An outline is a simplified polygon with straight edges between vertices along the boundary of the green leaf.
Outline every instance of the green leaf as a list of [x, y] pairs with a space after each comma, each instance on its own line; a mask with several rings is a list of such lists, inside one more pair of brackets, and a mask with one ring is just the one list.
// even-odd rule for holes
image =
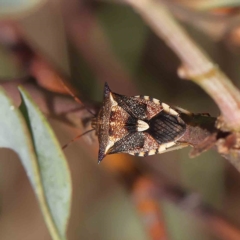
[[42, 3], [46, 1], [42, 0], [0, 0], [0, 17], [12, 17], [12, 15], [17, 15], [25, 13], [37, 7]]
[[[62, 240], [66, 239], [65, 233], [70, 210], [71, 192], [72, 192], [70, 175], [66, 161], [61, 149], [52, 131], [45, 118], [38, 108], [33, 102], [25, 91], [21, 88], [21, 93], [23, 98], [23, 102], [21, 108], [22, 113], [25, 114], [26, 122], [19, 109], [15, 107], [13, 103], [7, 96], [2, 88], [0, 88], [0, 104], [1, 108], [0, 129], [0, 146], [12, 149], [18, 154], [30, 180], [36, 194], [38, 200], [45, 220], [53, 240]], [[31, 143], [33, 138], [34, 145]], [[32, 134], [29, 133], [29, 128]], [[29, 126], [28, 130], [27, 122]]]

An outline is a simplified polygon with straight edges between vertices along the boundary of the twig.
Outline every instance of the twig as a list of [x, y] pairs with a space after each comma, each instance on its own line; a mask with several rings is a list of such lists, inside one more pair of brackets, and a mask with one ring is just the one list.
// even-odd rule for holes
[[163, 1], [147, 0], [136, 1], [132, 0], [124, 0], [129, 4], [141, 15], [158, 36], [164, 39], [169, 46], [178, 56], [182, 62], [182, 66], [179, 70], [180, 77], [192, 80], [204, 89], [214, 100], [220, 109], [225, 123], [229, 130], [240, 130], [240, 94], [227, 76], [214, 64], [203, 50], [193, 41], [179, 24], [173, 19], [171, 15], [165, 7]]
[[[203, 11], [193, 4], [197, 3], [196, 5], [202, 1], [186, 1], [186, 5], [184, 1], [169, 0], [164, 2], [173, 15], [178, 19], [187, 23], [199, 29], [206, 34], [216, 41], [217, 41], [223, 38], [227, 38], [234, 28], [239, 25], [240, 18], [238, 14], [215, 14], [209, 11]], [[211, 5], [214, 1], [206, 1]], [[191, 4], [192, 7], [187, 7]]]

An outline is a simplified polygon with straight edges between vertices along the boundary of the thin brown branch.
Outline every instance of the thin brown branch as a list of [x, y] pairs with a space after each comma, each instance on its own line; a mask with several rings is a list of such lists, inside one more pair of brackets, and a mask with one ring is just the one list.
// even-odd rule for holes
[[240, 130], [240, 94], [227, 76], [214, 64], [206, 53], [192, 40], [181, 26], [175, 21], [162, 2], [165, 1], [147, 0], [136, 1], [132, 0], [124, 0], [128, 3], [137, 11], [155, 32], [160, 37], [161, 37], [178, 56], [182, 62], [182, 66], [179, 71], [179, 75], [183, 78], [191, 79], [205, 90], [214, 100], [220, 109], [225, 123], [229, 130]]
[[198, 9], [199, 10], [204, 11], [216, 8], [234, 7], [236, 7], [240, 5], [240, 4], [239, 0], [211, 0], [213, 1], [203, 0], [194, 1], [184, 0], [179, 1], [187, 6]]
[[[182, 21], [186, 22], [191, 25], [199, 29], [203, 32], [207, 34], [216, 41], [227, 37], [232, 31], [238, 24], [240, 20], [239, 14], [214, 14], [214, 12], [206, 11], [201, 11], [199, 4], [202, 1], [182, 1], [170, 0], [164, 2], [172, 14]], [[209, 6], [214, 2], [208, 0]], [[219, 1], [216, 1], [215, 4], [219, 3]]]

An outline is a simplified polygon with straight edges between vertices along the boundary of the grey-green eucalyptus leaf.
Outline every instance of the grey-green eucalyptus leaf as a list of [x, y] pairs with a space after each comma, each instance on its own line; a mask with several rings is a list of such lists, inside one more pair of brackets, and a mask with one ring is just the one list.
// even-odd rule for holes
[[15, 16], [17, 16], [28, 13], [29, 12], [38, 7], [45, 2], [47, 2], [44, 0], [0, 0], [0, 18], [7, 18]]
[[66, 229], [69, 216], [71, 201], [71, 192], [72, 192], [70, 175], [66, 161], [61, 149], [52, 131], [45, 118], [38, 108], [22, 88], [21, 91], [23, 102], [21, 106], [22, 113], [14, 105], [11, 99], [6, 94], [2, 88], [0, 88], [0, 110], [1, 114], [0, 123], [0, 147], [4, 147], [12, 149], [18, 154], [32, 185], [38, 200], [45, 220], [53, 240], [62, 240], [66, 239]]
[[[27, 92], [22, 88], [20, 88], [21, 95], [23, 100], [21, 108], [29, 125], [33, 140], [38, 163], [39, 170], [41, 181], [49, 210], [51, 214], [44, 219], [49, 222], [51, 227], [54, 227], [59, 239], [66, 239], [65, 235], [71, 204], [71, 195], [72, 191], [70, 174], [66, 160], [61, 148], [53, 132], [46, 119], [34, 102], [32, 100]], [[49, 214], [47, 211], [46, 214]]]

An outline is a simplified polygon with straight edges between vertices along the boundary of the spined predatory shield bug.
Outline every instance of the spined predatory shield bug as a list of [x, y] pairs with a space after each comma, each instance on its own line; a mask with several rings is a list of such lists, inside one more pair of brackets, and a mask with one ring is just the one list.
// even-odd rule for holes
[[[103, 103], [98, 113], [92, 120], [92, 129], [75, 138], [72, 142], [91, 131], [95, 130], [99, 143], [99, 147], [98, 162], [100, 163], [106, 155], [118, 153], [127, 153], [132, 155], [144, 157], [182, 148], [192, 144], [188, 141], [188, 137], [192, 130], [189, 121], [196, 125], [198, 121], [197, 116], [203, 116], [203, 114], [193, 114], [179, 107], [172, 107], [154, 98], [147, 96], [127, 96], [118, 94], [111, 91], [107, 83], [105, 83], [104, 90], [104, 98]], [[204, 117], [211, 117], [213, 125], [216, 120], [208, 115]], [[194, 131], [196, 131], [196, 126], [194, 126]], [[210, 133], [207, 130], [206, 135]], [[204, 131], [200, 133], [204, 135]], [[63, 147], [64, 149], [68, 144]]]

